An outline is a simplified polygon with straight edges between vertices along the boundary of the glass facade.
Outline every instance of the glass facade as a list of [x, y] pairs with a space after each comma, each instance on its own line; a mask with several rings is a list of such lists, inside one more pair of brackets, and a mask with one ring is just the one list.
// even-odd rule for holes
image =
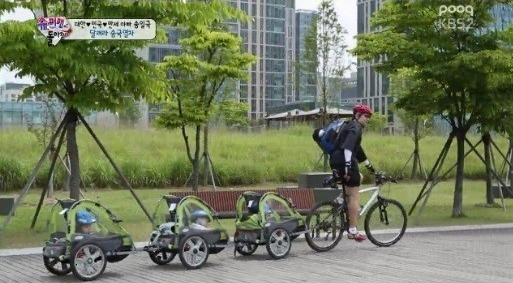
[[296, 69], [296, 73], [295, 100], [303, 102], [308, 101], [316, 101], [317, 89], [317, 78], [316, 73], [304, 68], [300, 68], [299, 64], [305, 64], [304, 55], [305, 49], [305, 38], [308, 33], [309, 32], [316, 15], [315, 11], [300, 10], [296, 12], [296, 61], [298, 65]]
[[[45, 115], [50, 115], [51, 111], [47, 108], [45, 104], [41, 102], [0, 102], [0, 125], [5, 126], [9, 125], [12, 126], [18, 126], [30, 124], [41, 124], [44, 119]], [[59, 107], [55, 107], [53, 111], [58, 114], [62, 111], [62, 107], [58, 106]]]
[[159, 63], [163, 61], [164, 57], [171, 55], [175, 55], [176, 56], [181, 54], [183, 50], [179, 49], [166, 47], [150, 47], [149, 50], [149, 59], [150, 61], [155, 63]]
[[166, 28], [166, 32], [168, 39], [167, 44], [162, 44], [150, 45], [148, 53], [148, 60], [154, 63], [158, 63], [162, 62], [165, 56], [173, 55], [176, 56], [181, 54], [182, 50], [179, 43], [180, 38], [184, 37], [184, 33], [182, 30], [175, 28]]
[[[0, 128], [6, 128], [14, 126], [40, 125], [46, 123], [50, 123], [51, 119], [51, 115], [55, 115], [58, 118], [64, 116], [64, 110], [59, 102], [47, 103], [49, 104], [39, 101], [17, 102], [7, 101], [5, 102], [0, 102]], [[96, 113], [92, 113], [84, 117], [88, 123], [95, 124], [96, 122]]]
[[265, 109], [291, 102], [293, 100], [291, 86], [293, 77], [287, 76], [293, 70], [289, 70], [288, 65], [292, 65], [294, 58], [290, 58], [288, 54], [296, 46], [291, 46], [287, 39], [294, 36], [288, 33], [294, 23], [295, 18], [290, 19], [290, 12], [286, 5], [292, 1], [278, 1], [273, 0], [265, 2], [265, 36], [263, 44], [265, 45], [265, 73], [261, 72], [265, 79]]

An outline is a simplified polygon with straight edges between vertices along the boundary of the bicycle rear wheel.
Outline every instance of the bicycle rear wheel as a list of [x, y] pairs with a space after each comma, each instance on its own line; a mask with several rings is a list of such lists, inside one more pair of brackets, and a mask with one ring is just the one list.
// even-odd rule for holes
[[404, 234], [407, 226], [407, 216], [404, 208], [397, 200], [380, 198], [378, 201], [371, 206], [366, 216], [364, 223], [365, 232], [370, 242], [380, 247], [388, 247], [398, 242]]
[[344, 228], [344, 222], [337, 206], [332, 202], [322, 202], [313, 207], [307, 216], [306, 220], [306, 224], [308, 228], [308, 232], [304, 235], [309, 246], [314, 250], [318, 252], [325, 252], [334, 248], [340, 241], [342, 237]]

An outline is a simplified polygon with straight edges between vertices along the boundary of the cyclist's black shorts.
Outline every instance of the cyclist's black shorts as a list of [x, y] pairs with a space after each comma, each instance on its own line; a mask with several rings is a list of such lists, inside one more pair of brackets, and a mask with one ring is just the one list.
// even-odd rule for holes
[[342, 177], [343, 184], [347, 187], [359, 187], [361, 183], [361, 178], [359, 170], [358, 163], [354, 160], [353, 160], [349, 173], [350, 179], [346, 181], [343, 177], [345, 170], [345, 164], [330, 164], [330, 166], [332, 170], [334, 169], [338, 170], [340, 177]]

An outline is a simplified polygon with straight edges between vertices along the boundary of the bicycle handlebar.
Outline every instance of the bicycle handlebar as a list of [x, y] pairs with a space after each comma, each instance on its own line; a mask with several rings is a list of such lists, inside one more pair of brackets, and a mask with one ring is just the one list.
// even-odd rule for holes
[[377, 185], [383, 184], [388, 181], [392, 182], [393, 183], [397, 183], [396, 178], [392, 176], [387, 175], [385, 172], [377, 172], [373, 175], [375, 175], [375, 181]]

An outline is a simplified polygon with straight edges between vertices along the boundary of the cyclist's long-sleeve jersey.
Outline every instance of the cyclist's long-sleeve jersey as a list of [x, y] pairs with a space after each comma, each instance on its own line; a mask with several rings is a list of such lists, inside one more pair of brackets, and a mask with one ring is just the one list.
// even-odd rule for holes
[[341, 164], [354, 163], [354, 161], [359, 163], [368, 159], [361, 145], [362, 135], [362, 125], [355, 120], [352, 120], [341, 129], [340, 137], [337, 141], [336, 148], [331, 157], [330, 163], [337, 164]]

